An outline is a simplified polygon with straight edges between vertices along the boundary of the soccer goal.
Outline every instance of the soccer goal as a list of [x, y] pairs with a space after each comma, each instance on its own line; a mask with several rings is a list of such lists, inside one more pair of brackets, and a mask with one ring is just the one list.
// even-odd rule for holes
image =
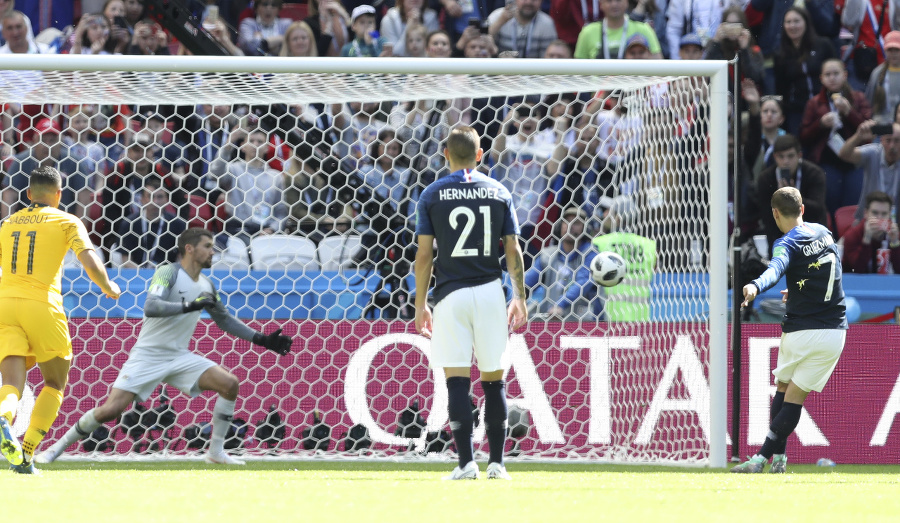
[[[259, 329], [283, 328], [298, 339], [293, 354], [282, 358], [224, 334], [206, 315], [189, 347], [230, 369], [242, 382], [229, 449], [247, 456], [376, 459], [451, 459], [443, 371], [429, 368], [429, 341], [416, 334], [412, 321], [415, 204], [422, 189], [446, 171], [441, 144], [453, 125], [472, 125], [482, 137], [483, 169], [513, 192], [528, 267], [530, 324], [508, 337], [509, 458], [724, 467], [726, 442], [727, 186], [727, 66], [724, 62], [476, 59], [342, 59], [7, 55], [0, 57], [4, 179], [3, 216], [26, 200], [9, 181], [34, 165], [54, 158], [67, 178], [62, 205], [83, 219], [124, 294], [117, 303], [100, 296], [73, 259], [64, 270], [63, 289], [75, 350], [68, 393], [47, 444], [105, 397], [140, 329], [143, 298], [155, 266], [178, 259], [173, 237], [186, 226], [213, 230], [218, 251], [208, 272], [230, 312]], [[208, 440], [213, 396], [192, 398], [163, 385], [118, 424], [69, 449], [68, 455], [88, 459], [197, 456]], [[627, 276], [618, 286], [604, 288], [593, 283], [588, 262], [597, 250], [618, 252], [627, 262]], [[14, 428], [24, 431], [35, 394], [27, 389]], [[473, 379], [473, 409], [482, 409], [481, 386]], [[475, 431], [476, 448], [487, 449], [481, 422]]]

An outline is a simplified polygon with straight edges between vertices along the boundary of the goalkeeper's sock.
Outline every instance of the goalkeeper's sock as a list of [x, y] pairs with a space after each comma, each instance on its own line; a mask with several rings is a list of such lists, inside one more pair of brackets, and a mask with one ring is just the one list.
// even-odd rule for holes
[[20, 391], [15, 387], [11, 385], [3, 385], [0, 388], [0, 415], [6, 418], [11, 426], [16, 414], [17, 407], [20, 397]]
[[219, 396], [215, 403], [213, 414], [209, 453], [219, 455], [224, 454], [224, 445], [227, 432], [232, 422], [235, 410], [235, 401], [226, 399]]
[[56, 419], [61, 404], [63, 399], [63, 392], [45, 385], [42, 389], [37, 398], [31, 416], [29, 426], [25, 433], [22, 443], [22, 447], [26, 462], [31, 460], [34, 452]]
[[782, 407], [779, 413], [772, 422], [769, 433], [759, 453], [766, 458], [771, 458], [775, 453], [784, 453], [777, 450], [783, 449], [787, 439], [794, 430], [799, 422], [802, 411], [802, 405], [788, 402], [784, 402]]
[[[773, 398], [770, 408], [770, 422], [773, 421], [780, 411], [782, 407], [784, 402], [785, 392], [776, 392]], [[775, 454], [784, 454], [787, 440], [785, 439], [780, 447], [775, 449]]]
[[65, 451], [69, 446], [78, 441], [87, 437], [102, 424], [96, 420], [94, 413], [96, 409], [91, 409], [84, 414], [70, 429], [50, 447], [54, 452], [54, 459]]
[[498, 463], [502, 465], [506, 439], [507, 419], [506, 384], [502, 379], [497, 381], [482, 381], [482, 386], [485, 396], [484, 414], [486, 435], [488, 440], [490, 457], [488, 463]]
[[471, 380], [465, 377], [451, 377], [446, 380], [448, 392], [448, 411], [451, 429], [458, 453], [459, 461], [459, 467], [462, 468], [472, 460], [474, 452], [473, 441], [474, 420], [469, 399], [470, 386]]

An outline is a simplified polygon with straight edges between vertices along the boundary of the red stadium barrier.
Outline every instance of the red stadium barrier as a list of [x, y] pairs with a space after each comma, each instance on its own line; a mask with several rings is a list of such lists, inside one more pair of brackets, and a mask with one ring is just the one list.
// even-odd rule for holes
[[[510, 403], [528, 404], [533, 424], [521, 448], [555, 456], [572, 450], [583, 457], [603, 458], [613, 444], [649, 456], [706, 451], [705, 426], [691, 401], [704, 392], [703, 380], [691, 380], [699, 367], [693, 365], [707, 358], [706, 337], [698, 324], [668, 325], [657, 333], [649, 325], [603, 324], [578, 328], [576, 324], [537, 324], [511, 339]], [[431, 414], [434, 384], [427, 362], [428, 341], [416, 335], [411, 324], [396, 322], [301, 321], [285, 324], [285, 333], [298, 334], [298, 345], [291, 357], [280, 358], [246, 342], [225, 336], [209, 322], [199, 325], [195, 349], [232, 370], [242, 381], [236, 416], [255, 424], [272, 404], [287, 417], [288, 437], [280, 449], [296, 450], [302, 428], [309, 425], [313, 409], [324, 412], [325, 422], [334, 427], [330, 449], [335, 451], [341, 435], [367, 411], [371, 427], [392, 435], [399, 413], [417, 398], [426, 418]], [[824, 393], [810, 395], [804, 415], [787, 448], [792, 463], [812, 463], [825, 456], [839, 463], [897, 463], [900, 459], [900, 424], [893, 421], [900, 408], [900, 330], [894, 325], [853, 325], [837, 370]], [[49, 442], [106, 394], [137, 335], [139, 324], [136, 320], [72, 320], [75, 353], [69, 391]], [[780, 328], [776, 325], [744, 325], [743, 432], [748, 444], [740, 449], [742, 456], [756, 450], [768, 430], [768, 402]], [[176, 393], [170, 402], [178, 413], [178, 428], [210, 420], [213, 400], [211, 393], [192, 400]], [[405, 444], [377, 443], [374, 448], [404, 450]], [[120, 438], [116, 451], [128, 452], [130, 443]], [[481, 397], [480, 385], [475, 386], [476, 396]]]

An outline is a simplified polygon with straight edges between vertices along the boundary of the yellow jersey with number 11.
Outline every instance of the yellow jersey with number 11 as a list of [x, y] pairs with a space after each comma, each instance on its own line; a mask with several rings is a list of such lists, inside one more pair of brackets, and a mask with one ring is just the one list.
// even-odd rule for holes
[[68, 250], [72, 249], [77, 254], [92, 247], [86, 228], [80, 219], [59, 209], [37, 204], [33, 204], [14, 214], [0, 224], [0, 265], [2, 272], [0, 279], [0, 298], [10, 297], [32, 299], [62, 307], [61, 282], [62, 262]]

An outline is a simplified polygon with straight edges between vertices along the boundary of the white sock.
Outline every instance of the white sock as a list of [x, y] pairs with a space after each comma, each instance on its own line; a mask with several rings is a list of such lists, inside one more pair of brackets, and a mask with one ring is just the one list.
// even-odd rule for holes
[[102, 424], [96, 420], [94, 413], [94, 409], [91, 409], [82, 416], [58, 441], [53, 444], [52, 448], [63, 451], [78, 440], [86, 438]]
[[220, 396], [216, 400], [213, 412], [212, 428], [209, 452], [212, 454], [223, 454], [225, 438], [232, 421], [235, 409], [235, 401], [231, 400], [227, 400]]

